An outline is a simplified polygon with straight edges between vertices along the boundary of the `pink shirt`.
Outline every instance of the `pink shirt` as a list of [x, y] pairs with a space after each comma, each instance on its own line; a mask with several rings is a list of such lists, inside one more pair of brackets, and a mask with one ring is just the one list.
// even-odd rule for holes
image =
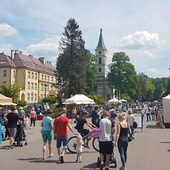
[[37, 116], [35, 111], [31, 111], [30, 113], [30, 117], [35, 118], [37, 117], [35, 116]]

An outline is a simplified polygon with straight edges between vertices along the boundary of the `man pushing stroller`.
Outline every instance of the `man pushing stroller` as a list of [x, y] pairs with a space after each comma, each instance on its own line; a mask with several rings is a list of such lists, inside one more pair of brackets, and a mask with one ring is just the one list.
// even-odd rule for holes
[[114, 123], [110, 120], [109, 119], [109, 112], [106, 110], [104, 110], [103, 113], [103, 117], [98, 123], [98, 127], [100, 128], [101, 132], [100, 136], [99, 137], [99, 149], [100, 155], [101, 169], [109, 170], [109, 166], [110, 158], [113, 153], [113, 136], [115, 131], [114, 127]]

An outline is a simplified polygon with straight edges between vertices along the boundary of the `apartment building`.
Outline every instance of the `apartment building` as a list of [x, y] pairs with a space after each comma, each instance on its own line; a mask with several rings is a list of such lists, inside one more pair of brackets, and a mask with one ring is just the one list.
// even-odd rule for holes
[[56, 96], [58, 91], [57, 92], [56, 83], [56, 68], [49, 61], [45, 62], [45, 58], [41, 57], [42, 58], [36, 58], [31, 55], [28, 56], [23, 54], [21, 51], [15, 50], [11, 50], [11, 56], [5, 55], [4, 53], [0, 53], [0, 85], [7, 84], [7, 85], [11, 85], [15, 84], [19, 86], [20, 88], [19, 96], [19, 100], [24, 100], [28, 102], [29, 103], [36, 103], [42, 99], [48, 96]]

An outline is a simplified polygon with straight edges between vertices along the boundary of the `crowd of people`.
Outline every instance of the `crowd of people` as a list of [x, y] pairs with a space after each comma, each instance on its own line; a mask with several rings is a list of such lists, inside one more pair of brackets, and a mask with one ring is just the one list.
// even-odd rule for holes
[[[94, 109], [89, 110], [86, 105], [77, 108], [75, 104], [68, 111], [68, 108], [64, 108], [61, 112], [59, 116], [54, 119], [52, 117], [53, 112], [51, 109], [47, 109], [44, 115], [45, 115], [41, 123], [41, 132], [43, 144], [42, 150], [43, 152], [43, 160], [46, 160], [47, 156], [47, 147], [48, 149], [48, 157], [51, 158], [53, 157], [52, 148], [52, 141], [56, 139], [56, 145], [58, 156], [58, 163], [64, 163], [65, 158], [64, 158], [68, 145], [68, 128], [75, 135], [77, 135], [76, 148], [77, 153], [76, 162], [81, 163], [82, 159], [83, 146], [85, 146], [85, 135], [88, 139], [89, 130], [95, 128], [99, 128], [101, 132], [99, 136], [99, 141], [100, 163], [101, 169], [109, 170], [109, 165], [110, 157], [113, 153], [113, 148], [117, 147], [120, 155], [120, 159], [122, 164], [119, 170], [125, 170], [127, 161], [128, 140], [129, 140], [128, 136], [130, 136], [134, 139], [135, 138], [134, 129], [134, 124], [135, 118], [133, 114], [141, 114], [142, 120], [146, 119], [146, 121], [157, 121], [160, 116], [159, 111], [162, 111], [162, 107], [160, 103], [151, 103], [136, 105], [129, 105], [126, 103], [119, 105], [112, 105], [108, 107], [104, 107], [94, 106]], [[9, 139], [9, 149], [13, 149], [14, 147], [16, 132], [18, 122], [22, 123], [25, 128], [34, 128], [37, 126], [35, 124], [37, 116], [35, 109], [33, 107], [30, 111], [29, 116], [24, 112], [23, 108], [21, 108], [17, 111], [15, 107], [11, 107], [9, 111], [4, 111], [0, 107], [0, 129], [3, 125], [6, 130], [4, 135], [2, 129], [0, 132], [0, 142], [3, 140]], [[72, 126], [74, 122], [74, 127]]]
[[13, 149], [15, 145], [15, 139], [17, 132], [17, 125], [18, 125], [22, 126], [23, 130], [25, 128], [32, 128], [32, 125], [34, 129], [35, 128], [35, 124], [37, 117], [37, 115], [33, 107], [29, 114], [27, 113], [25, 113], [24, 109], [21, 107], [19, 107], [18, 111], [17, 108], [15, 106], [12, 106], [11, 108], [7, 110], [8, 109], [0, 107], [0, 144], [2, 141], [9, 140], [9, 149]]

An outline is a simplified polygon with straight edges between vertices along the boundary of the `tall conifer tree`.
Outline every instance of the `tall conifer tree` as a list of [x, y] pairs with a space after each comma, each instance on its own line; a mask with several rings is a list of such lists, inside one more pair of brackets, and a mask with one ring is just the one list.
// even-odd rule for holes
[[59, 46], [60, 52], [56, 65], [57, 73], [58, 84], [62, 85], [61, 86], [60, 91], [60, 95], [61, 93], [63, 98], [64, 97], [68, 98], [72, 95], [79, 94], [85, 94], [86, 87], [87, 85], [86, 80], [87, 62], [86, 51], [84, 47], [85, 43], [83, 39], [82, 38], [82, 33], [79, 29], [79, 26], [75, 20], [75, 19], [70, 18], [72, 19], [69, 19], [62, 35], [61, 41]]

